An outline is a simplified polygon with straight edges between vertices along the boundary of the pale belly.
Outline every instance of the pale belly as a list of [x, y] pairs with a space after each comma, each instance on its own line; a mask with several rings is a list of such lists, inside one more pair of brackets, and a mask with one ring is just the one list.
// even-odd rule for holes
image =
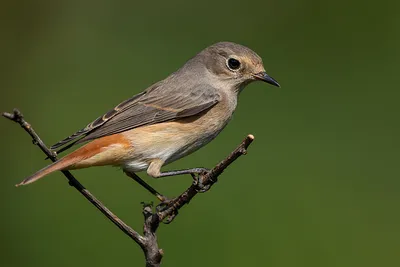
[[165, 165], [192, 153], [207, 144], [217, 136], [223, 129], [229, 121], [231, 114], [227, 114], [225, 118], [219, 118], [211, 124], [201, 123], [201, 121], [196, 123], [169, 122], [138, 128], [125, 133], [125, 137], [132, 143], [133, 149], [131, 154], [127, 160], [122, 163], [122, 168], [134, 172], [142, 171], [147, 169], [152, 160], [157, 159], [163, 161]]

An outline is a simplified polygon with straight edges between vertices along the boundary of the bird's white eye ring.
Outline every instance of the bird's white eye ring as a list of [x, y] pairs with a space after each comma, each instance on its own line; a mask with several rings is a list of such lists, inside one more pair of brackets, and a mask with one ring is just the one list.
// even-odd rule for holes
[[239, 69], [241, 65], [240, 61], [234, 58], [228, 58], [226, 62], [227, 67], [231, 70], [234, 71], [235, 71]]

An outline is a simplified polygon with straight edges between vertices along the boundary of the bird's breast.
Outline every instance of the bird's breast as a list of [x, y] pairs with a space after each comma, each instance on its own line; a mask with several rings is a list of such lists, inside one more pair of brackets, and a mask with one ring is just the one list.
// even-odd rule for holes
[[133, 129], [123, 133], [131, 143], [133, 147], [133, 152], [130, 158], [135, 162], [140, 165], [148, 163], [153, 159], [161, 159], [167, 164], [185, 156], [197, 150], [211, 141], [222, 131], [229, 121], [232, 115], [234, 108], [229, 108], [225, 105], [219, 103], [211, 109], [198, 115], [174, 121], [161, 123]]

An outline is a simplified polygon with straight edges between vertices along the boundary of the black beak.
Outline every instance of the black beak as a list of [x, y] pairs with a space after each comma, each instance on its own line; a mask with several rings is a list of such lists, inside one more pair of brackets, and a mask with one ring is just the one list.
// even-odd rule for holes
[[253, 75], [257, 79], [265, 82], [275, 86], [280, 87], [279, 83], [274, 79], [271, 77], [265, 72], [261, 72]]

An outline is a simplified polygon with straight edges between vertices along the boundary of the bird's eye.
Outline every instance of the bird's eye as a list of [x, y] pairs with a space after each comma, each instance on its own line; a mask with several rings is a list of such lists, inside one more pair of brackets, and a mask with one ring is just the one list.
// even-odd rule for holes
[[228, 64], [229, 69], [233, 70], [237, 70], [239, 69], [241, 64], [238, 60], [233, 58], [229, 58], [227, 61], [227, 66]]

